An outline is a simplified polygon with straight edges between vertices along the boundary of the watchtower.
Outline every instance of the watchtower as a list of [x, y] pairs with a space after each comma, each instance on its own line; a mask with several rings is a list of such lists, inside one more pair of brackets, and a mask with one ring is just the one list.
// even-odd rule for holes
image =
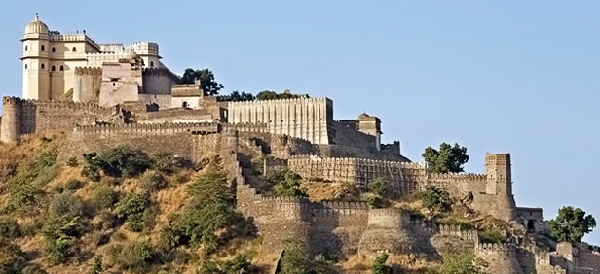
[[17, 141], [19, 135], [21, 131], [20, 113], [21, 105], [21, 100], [16, 97], [3, 97], [3, 104], [1, 129], [0, 140], [2, 142], [8, 143]]
[[512, 191], [512, 186], [510, 160], [510, 154], [486, 154], [485, 164], [486, 184], [486, 194], [496, 196], [496, 204], [492, 210], [494, 217], [510, 222], [516, 219], [516, 208]]
[[35, 17], [26, 27], [23, 38], [21, 40], [23, 47], [23, 54], [21, 58], [23, 73], [23, 98], [28, 99], [50, 99], [50, 47], [50, 41], [49, 30], [46, 24], [39, 20], [37, 13]]

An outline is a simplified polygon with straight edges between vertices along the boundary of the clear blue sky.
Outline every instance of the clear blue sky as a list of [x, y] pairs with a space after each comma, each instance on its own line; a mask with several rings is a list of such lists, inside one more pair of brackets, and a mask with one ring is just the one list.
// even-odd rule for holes
[[[595, 175], [599, 168], [600, 77], [598, 77], [600, 61], [600, 2], [595, 1], [400, 1], [344, 1], [228, 1], [99, 1], [12, 1], [5, 3], [0, 22], [2, 29], [0, 57], [3, 63], [0, 67], [1, 95], [21, 95], [20, 39], [25, 26], [37, 11], [52, 30], [68, 33], [84, 29], [97, 43], [148, 41], [159, 42], [164, 63], [180, 74], [186, 67], [211, 68], [228, 93], [235, 89], [254, 93], [266, 89], [281, 90], [285, 89], [333, 99], [336, 119], [354, 118], [364, 111], [383, 119], [384, 141], [401, 140], [403, 154], [418, 162], [425, 147], [443, 142], [457, 142], [468, 147], [471, 159], [466, 169], [471, 172], [483, 172], [484, 153], [512, 153], [514, 191], [518, 206], [543, 206], [546, 218], [555, 218], [557, 209], [565, 205], [579, 206], [600, 220], [599, 179]], [[600, 245], [600, 227], [585, 240]]]

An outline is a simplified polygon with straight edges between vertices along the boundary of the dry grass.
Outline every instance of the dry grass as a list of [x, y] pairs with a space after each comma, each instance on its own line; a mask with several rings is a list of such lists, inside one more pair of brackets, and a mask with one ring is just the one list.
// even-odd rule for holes
[[304, 181], [301, 185], [307, 188], [307, 192], [311, 200], [315, 201], [336, 200], [352, 201], [356, 201], [360, 200], [360, 194], [358, 190], [354, 185], [349, 183], [335, 182], [322, 182]]

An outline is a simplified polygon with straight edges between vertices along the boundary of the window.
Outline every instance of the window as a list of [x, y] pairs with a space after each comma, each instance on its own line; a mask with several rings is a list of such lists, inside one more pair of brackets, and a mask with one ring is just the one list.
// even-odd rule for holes
[[75, 46], [74, 48], [73, 46], [72, 51], [75, 52], [77, 51]]
[[54, 47], [53, 46], [51, 51], [53, 52], [56, 52], [56, 48]]
[[45, 69], [45, 65], [43, 62], [41, 65], [41, 69]]
[[62, 65], [59, 67], [59, 71], [63, 71], [64, 69]]
[[154, 65], [153, 61], [150, 61], [150, 67], [154, 67]]
[[27, 69], [27, 64], [26, 65], [25, 63], [24, 68]]
[[43, 45], [41, 45], [41, 51], [45, 51], [45, 46]]
[[182, 104], [182, 105], [183, 108], [187, 108], [188, 106], [188, 104], [185, 100]]
[[52, 71], [56, 71], [56, 67], [53, 65], [51, 69]]
[[27, 45], [26, 44], [24, 50], [27, 51], [28, 49]]

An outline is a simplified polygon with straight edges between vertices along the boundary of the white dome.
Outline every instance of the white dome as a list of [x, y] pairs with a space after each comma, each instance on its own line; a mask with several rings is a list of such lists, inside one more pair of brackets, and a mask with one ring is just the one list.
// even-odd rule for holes
[[28, 24], [25, 29], [25, 34], [39, 34], [37, 33], [44, 34], [48, 34], [49, 30], [47, 25], [41, 21], [40, 21], [38, 16], [36, 13], [35, 19]]

